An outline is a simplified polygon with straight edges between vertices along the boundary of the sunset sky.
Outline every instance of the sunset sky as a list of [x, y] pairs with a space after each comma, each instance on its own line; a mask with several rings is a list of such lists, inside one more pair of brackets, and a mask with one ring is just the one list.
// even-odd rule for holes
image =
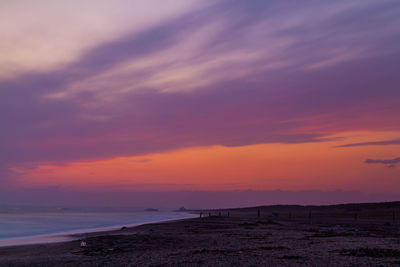
[[400, 0], [311, 1], [173, 0], [85, 0], [1, 0], [0, 8], [0, 192], [55, 188], [64, 192], [140, 192], [273, 190], [294, 191], [331, 191], [340, 190], [376, 194], [400, 194]]

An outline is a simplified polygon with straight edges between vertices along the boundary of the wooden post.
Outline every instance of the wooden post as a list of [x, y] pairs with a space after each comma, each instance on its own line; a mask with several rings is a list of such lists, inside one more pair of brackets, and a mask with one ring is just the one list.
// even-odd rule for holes
[[219, 212], [219, 217], [221, 217], [221, 212]]
[[227, 217], [231, 216], [230, 215], [230, 212], [228, 210]]
[[258, 218], [260, 218], [260, 208], [258, 208], [257, 215]]
[[202, 218], [202, 212], [200, 212], [200, 218]]

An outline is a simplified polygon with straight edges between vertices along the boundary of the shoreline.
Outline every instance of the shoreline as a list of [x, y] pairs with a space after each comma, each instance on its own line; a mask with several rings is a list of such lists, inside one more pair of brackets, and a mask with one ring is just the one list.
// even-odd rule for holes
[[[253, 207], [241, 209], [192, 211], [193, 218], [182, 219], [143, 224], [136, 226], [107, 231], [76, 234], [73, 241], [35, 245], [0, 247], [0, 266], [214, 266], [394, 266], [400, 264], [400, 218], [391, 216], [400, 214], [400, 202], [394, 203], [356, 204], [348, 206], [313, 207], [312, 212], [308, 212], [310, 207], [276, 206]], [[201, 218], [197, 215], [201, 212], [206, 215]], [[81, 241], [85, 241], [86, 246], [81, 247]]]
[[189, 212], [180, 212], [187, 215], [187, 217], [183, 218], [160, 220], [154, 220], [131, 224], [120, 224], [109, 226], [90, 228], [77, 229], [58, 232], [42, 234], [26, 236], [8, 238], [4, 239], [0, 239], [0, 248], [19, 246], [32, 245], [36, 245], [54, 243], [59, 243], [77, 240], [87, 235], [91, 236], [105, 234], [117, 231], [123, 228], [131, 228], [147, 224], [168, 222], [177, 220], [181, 220], [190, 219], [198, 216], [194, 214]]

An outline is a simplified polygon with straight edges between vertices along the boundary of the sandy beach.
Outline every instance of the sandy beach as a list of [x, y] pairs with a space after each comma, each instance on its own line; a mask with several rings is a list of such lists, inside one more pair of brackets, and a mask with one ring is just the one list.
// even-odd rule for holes
[[312, 266], [331, 267], [400, 266], [400, 0], [247, 0], [0, 0], [0, 267], [117, 266]]
[[[0, 266], [362, 266], [400, 266], [400, 234], [399, 223], [396, 217], [400, 204], [396, 203], [366, 204], [357, 204], [319, 207], [315, 206], [271, 206], [242, 209], [193, 211], [202, 214], [202, 218], [197, 218], [149, 224], [112, 231], [76, 235], [77, 240], [60, 243], [7, 247], [0, 248]], [[81, 241], [86, 241], [87, 247], [80, 247]]]

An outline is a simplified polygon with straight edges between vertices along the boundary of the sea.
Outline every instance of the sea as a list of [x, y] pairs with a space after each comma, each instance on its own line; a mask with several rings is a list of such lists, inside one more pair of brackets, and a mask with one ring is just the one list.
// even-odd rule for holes
[[7, 246], [44, 243], [59, 242], [73, 240], [72, 234], [112, 230], [147, 223], [181, 219], [194, 217], [194, 215], [184, 212], [179, 212], [167, 209], [155, 211], [146, 211], [142, 208], [79, 207], [80, 208], [52, 207], [0, 207], [0, 246]]

